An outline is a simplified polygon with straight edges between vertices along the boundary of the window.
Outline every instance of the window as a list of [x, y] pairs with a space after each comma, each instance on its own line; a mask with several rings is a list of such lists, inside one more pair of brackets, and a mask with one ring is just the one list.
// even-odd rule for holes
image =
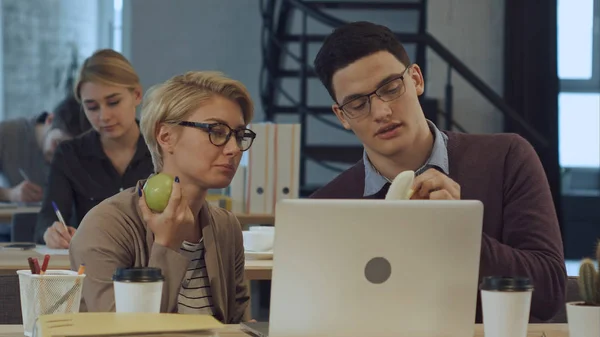
[[557, 20], [558, 74], [560, 81], [559, 110], [559, 150], [560, 164], [562, 168], [600, 169], [600, 0], [558, 0], [558, 16]]
[[559, 149], [560, 163], [561, 167], [596, 168], [600, 167], [600, 93], [566, 93], [564, 92], [559, 94]]
[[558, 74], [561, 81], [561, 91], [574, 92], [600, 92], [600, 0], [579, 0], [575, 2], [571, 0], [558, 0]]
[[123, 36], [123, 0], [113, 0], [114, 17], [113, 21], [112, 30], [112, 48], [117, 51], [122, 52], [123, 50], [123, 44], [122, 40]]

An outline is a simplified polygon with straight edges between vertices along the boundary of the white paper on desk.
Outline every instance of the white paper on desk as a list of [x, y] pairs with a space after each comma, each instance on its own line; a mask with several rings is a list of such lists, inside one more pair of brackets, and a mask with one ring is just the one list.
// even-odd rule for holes
[[51, 249], [44, 245], [38, 245], [35, 249], [36, 252], [42, 255], [46, 255], [47, 254], [52, 256], [53, 255], [69, 255], [69, 250], [67, 249]]

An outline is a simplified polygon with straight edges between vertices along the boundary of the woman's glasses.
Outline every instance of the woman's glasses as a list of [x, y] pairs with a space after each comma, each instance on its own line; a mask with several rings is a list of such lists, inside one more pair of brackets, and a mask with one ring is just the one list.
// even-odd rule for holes
[[221, 123], [205, 123], [186, 121], [178, 122], [178, 125], [200, 129], [208, 133], [210, 142], [216, 146], [222, 146], [228, 143], [232, 136], [233, 135], [240, 150], [245, 151], [249, 149], [256, 137], [256, 133], [249, 129], [245, 128], [232, 129], [227, 124]]

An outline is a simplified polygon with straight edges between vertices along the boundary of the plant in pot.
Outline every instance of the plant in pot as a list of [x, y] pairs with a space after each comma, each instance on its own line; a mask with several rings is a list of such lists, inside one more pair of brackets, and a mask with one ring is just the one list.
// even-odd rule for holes
[[[596, 337], [600, 336], [600, 269], [597, 271], [594, 262], [587, 258], [582, 261], [580, 268], [578, 281], [579, 291], [582, 301], [578, 302], [571, 302], [567, 303], [567, 315], [570, 337]], [[600, 261], [600, 242], [597, 247], [596, 256], [597, 260]]]

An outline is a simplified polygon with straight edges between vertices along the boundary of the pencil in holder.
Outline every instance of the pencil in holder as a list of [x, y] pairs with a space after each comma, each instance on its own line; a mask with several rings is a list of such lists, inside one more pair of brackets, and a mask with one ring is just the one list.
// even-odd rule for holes
[[32, 274], [30, 270], [18, 270], [22, 316], [23, 320], [23, 327], [25, 336], [31, 336], [37, 316], [62, 313], [75, 313], [79, 312], [82, 291], [83, 281], [85, 274], [78, 275], [78, 272], [67, 270], [47, 270], [44, 275], [36, 274]]

